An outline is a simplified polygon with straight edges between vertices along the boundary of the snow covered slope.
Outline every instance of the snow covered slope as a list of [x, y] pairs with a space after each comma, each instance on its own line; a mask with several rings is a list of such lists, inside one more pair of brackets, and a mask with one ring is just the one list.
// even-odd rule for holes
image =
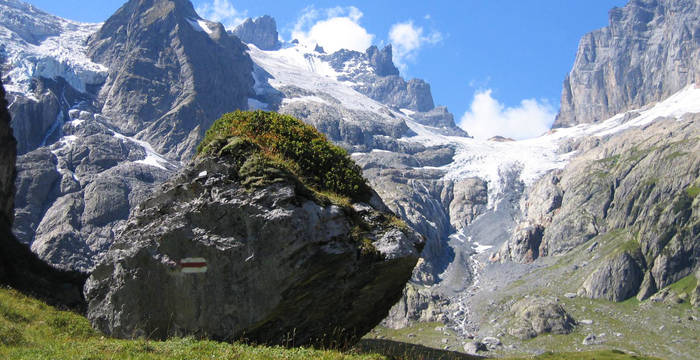
[[619, 114], [605, 121], [595, 124], [582, 124], [572, 127], [554, 129], [539, 137], [525, 140], [501, 142], [440, 135], [421, 125], [409, 120], [408, 125], [417, 135], [402, 140], [419, 142], [426, 145], [458, 145], [454, 162], [444, 167], [446, 171], [445, 178], [453, 180], [475, 176], [487, 180], [490, 185], [491, 195], [495, 196], [503, 190], [499, 188], [501, 173], [509, 168], [520, 168], [520, 180], [526, 185], [530, 185], [550, 170], [563, 168], [576, 153], [563, 151], [569, 141], [590, 136], [602, 137], [616, 134], [633, 127], [641, 127], [661, 118], [679, 118], [688, 113], [700, 113], [700, 88], [695, 85], [690, 85], [662, 102], [651, 104], [642, 109], [638, 109]]
[[[327, 104], [336, 101], [346, 109], [369, 111], [383, 115], [386, 121], [398, 119], [405, 122], [411, 132], [398, 140], [408, 143], [418, 143], [427, 147], [436, 146], [453, 146], [456, 150], [452, 163], [436, 168], [444, 171], [444, 180], [457, 180], [470, 177], [482, 178], [488, 182], [490, 199], [494, 198], [504, 190], [500, 188], [502, 172], [514, 168], [519, 169], [520, 180], [528, 186], [550, 170], [563, 168], [576, 153], [563, 151], [567, 142], [589, 136], [605, 136], [620, 132], [632, 127], [644, 126], [661, 117], [679, 117], [684, 114], [700, 112], [700, 89], [692, 85], [659, 103], [617, 115], [605, 121], [595, 124], [584, 124], [573, 127], [555, 129], [536, 138], [517, 141], [499, 141], [479, 140], [467, 137], [443, 135], [437, 128], [421, 124], [410, 117], [416, 112], [405, 109], [397, 109], [374, 100], [354, 89], [357, 84], [348, 80], [349, 74], [361, 67], [365, 71], [372, 71], [366, 66], [361, 66], [349, 61], [350, 70], [337, 71], [328, 60], [328, 56], [302, 45], [297, 45], [274, 51], [263, 51], [249, 44], [251, 57], [258, 67], [255, 78], [257, 94], [264, 97], [267, 85], [277, 89], [293, 86], [306, 90], [309, 94], [283, 99], [282, 103], [307, 102]], [[260, 108], [270, 108], [270, 104], [251, 99], [254, 106]], [[353, 156], [360, 157], [364, 153], [356, 152]]]
[[102, 84], [107, 74], [107, 68], [91, 61], [86, 54], [86, 41], [89, 35], [96, 32], [102, 24], [89, 24], [76, 22], [60, 18], [46, 13], [33, 6], [17, 0], [0, 0], [0, 59], [3, 59], [3, 81], [8, 91], [29, 94], [31, 79], [39, 77], [52, 78], [61, 77], [78, 91], [85, 92], [87, 86]]

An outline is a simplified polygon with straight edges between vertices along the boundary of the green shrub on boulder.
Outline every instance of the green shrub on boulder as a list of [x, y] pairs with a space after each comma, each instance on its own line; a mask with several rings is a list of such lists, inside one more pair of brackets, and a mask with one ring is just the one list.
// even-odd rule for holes
[[325, 136], [314, 128], [291, 116], [258, 110], [258, 111], [239, 111], [225, 114], [212, 125], [198, 149], [198, 154], [225, 153], [240, 161], [242, 166], [253, 153], [264, 158], [266, 163], [280, 166], [294, 174], [307, 185], [319, 191], [336, 193], [358, 201], [366, 201], [371, 195], [371, 191], [359, 168], [350, 158], [345, 150], [329, 142]]

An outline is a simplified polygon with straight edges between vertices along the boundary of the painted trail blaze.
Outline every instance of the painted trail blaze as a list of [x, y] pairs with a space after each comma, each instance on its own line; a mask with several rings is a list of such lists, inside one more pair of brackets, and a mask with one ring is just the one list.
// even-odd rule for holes
[[205, 273], [207, 270], [207, 263], [206, 259], [199, 257], [193, 258], [184, 258], [180, 260], [180, 266], [182, 273]]

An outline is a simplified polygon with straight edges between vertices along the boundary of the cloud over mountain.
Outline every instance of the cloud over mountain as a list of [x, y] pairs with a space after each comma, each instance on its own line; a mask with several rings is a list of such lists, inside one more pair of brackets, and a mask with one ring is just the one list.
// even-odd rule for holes
[[479, 139], [486, 139], [498, 135], [518, 139], [524, 139], [538, 136], [549, 130], [556, 116], [556, 110], [547, 100], [527, 99], [522, 100], [518, 106], [512, 107], [505, 106], [492, 96], [492, 89], [487, 89], [476, 93], [469, 109], [462, 117], [459, 126], [467, 131], [471, 135]]
[[317, 44], [323, 47], [326, 52], [334, 52], [341, 49], [346, 49], [360, 51], [364, 52], [368, 47], [372, 45], [375, 35], [369, 33], [360, 23], [363, 13], [357, 8], [353, 6], [345, 7], [337, 7], [326, 9], [317, 9], [311, 6], [303, 10], [303, 15], [299, 17], [292, 31], [292, 39], [296, 39], [303, 43], [313, 46]]

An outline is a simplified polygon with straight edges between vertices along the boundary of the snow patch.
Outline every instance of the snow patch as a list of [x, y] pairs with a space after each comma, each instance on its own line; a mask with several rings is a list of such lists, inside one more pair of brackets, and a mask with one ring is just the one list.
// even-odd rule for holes
[[251, 110], [268, 110], [270, 106], [266, 103], [261, 102], [253, 98], [248, 98], [248, 109]]
[[[264, 51], [259, 49], [254, 45], [248, 44], [250, 57], [260, 68], [271, 75], [268, 81], [269, 85], [277, 89], [291, 84], [318, 94], [325, 93], [340, 101], [342, 106], [348, 109], [375, 112], [387, 107], [353, 90], [350, 83], [338, 81], [339, 73], [334, 70], [330, 64], [322, 60], [313, 49], [300, 45], [273, 51]], [[256, 92], [260, 94], [262, 87], [259, 71], [253, 71], [256, 82]]]
[[135, 161], [135, 163], [143, 164], [159, 168], [163, 170], [171, 170], [178, 167], [171, 163], [164, 157], [155, 151], [150, 144], [144, 141], [138, 140], [132, 137], [128, 137], [122, 134], [112, 131], [114, 134], [114, 136], [120, 139], [129, 141], [136, 144], [140, 146], [145, 150], [146, 154], [145, 159]]
[[199, 19], [186, 19], [189, 24], [197, 31], [204, 32], [208, 34], [208, 35], [212, 35], [213, 33], [208, 24], [205, 20]]
[[409, 117], [415, 114], [415, 111], [410, 110], [408, 109], [402, 108], [401, 107], [400, 112]]
[[494, 247], [491, 245], [482, 245], [476, 242], [475, 241], [472, 245], [472, 247], [476, 253], [476, 254], [480, 254], [485, 252]]

